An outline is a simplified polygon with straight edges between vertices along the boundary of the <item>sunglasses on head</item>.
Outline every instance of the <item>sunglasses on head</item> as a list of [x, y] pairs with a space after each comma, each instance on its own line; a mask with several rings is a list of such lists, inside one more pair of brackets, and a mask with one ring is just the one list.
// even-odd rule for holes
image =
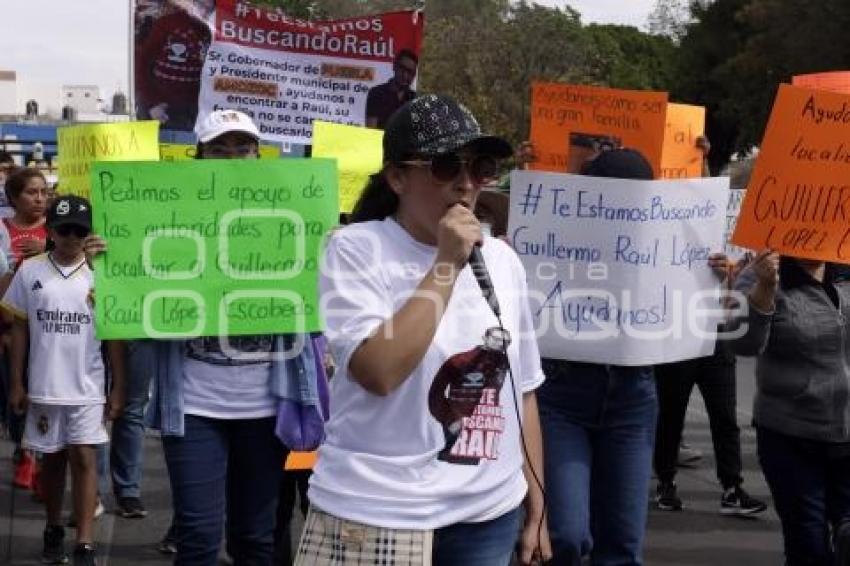
[[84, 238], [89, 235], [90, 229], [83, 226], [71, 224], [58, 225], [54, 230], [59, 236], [66, 237], [70, 236], [72, 234], [78, 238]]
[[409, 160], [401, 162], [406, 165], [428, 168], [430, 173], [434, 180], [445, 183], [455, 180], [460, 174], [464, 167], [475, 182], [484, 183], [497, 177], [499, 172], [499, 162], [495, 157], [488, 155], [477, 155], [467, 159], [462, 157], [455, 153], [450, 153], [434, 157], [428, 160]]

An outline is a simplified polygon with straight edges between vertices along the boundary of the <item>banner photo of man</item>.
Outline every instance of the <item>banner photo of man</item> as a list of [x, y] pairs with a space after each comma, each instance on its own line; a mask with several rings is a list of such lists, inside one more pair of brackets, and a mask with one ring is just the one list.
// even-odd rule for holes
[[262, 8], [240, 0], [138, 0], [135, 12], [135, 88], [138, 118], [159, 120], [164, 129], [191, 131], [197, 119], [219, 108], [236, 108], [252, 116], [264, 139], [310, 145], [313, 119], [359, 126], [379, 127], [394, 110], [415, 96], [415, 81], [425, 22], [422, 13], [407, 11], [329, 21], [305, 21], [289, 17], [279, 8]]
[[159, 121], [163, 129], [189, 131], [193, 129], [198, 111], [198, 100], [204, 61], [212, 39], [212, 20], [215, 9], [215, 0], [137, 0], [134, 13], [134, 69], [136, 118], [140, 120], [150, 119]]

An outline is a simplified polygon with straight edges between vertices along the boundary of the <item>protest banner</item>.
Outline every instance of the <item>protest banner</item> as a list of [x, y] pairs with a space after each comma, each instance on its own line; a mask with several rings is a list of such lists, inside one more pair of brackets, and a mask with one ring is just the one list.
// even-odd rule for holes
[[714, 350], [717, 323], [722, 315], [718, 299], [719, 281], [707, 264], [709, 254], [722, 249], [722, 237], [728, 194], [728, 177], [667, 181], [641, 181], [522, 171], [513, 171], [511, 181], [510, 227], [507, 235], [527, 270], [531, 306], [542, 356], [577, 361], [631, 366], [672, 362], [711, 354]]
[[404, 50], [419, 56], [424, 30], [424, 18], [421, 12], [408, 11], [371, 15], [342, 20], [311, 21], [290, 17], [279, 7], [266, 7], [241, 0], [216, 0], [157, 10], [138, 2], [135, 12], [134, 90], [139, 117], [160, 119], [166, 129], [191, 130], [196, 121], [217, 108], [241, 109], [255, 120], [264, 139], [310, 145], [312, 138], [312, 123], [315, 119], [353, 125], [365, 125], [365, 107], [369, 90], [386, 82], [394, 76], [394, 60]]
[[159, 123], [155, 121], [76, 125], [57, 128], [57, 151], [61, 158], [59, 162], [58, 180], [62, 194], [75, 194], [88, 198], [90, 193], [91, 168], [95, 161], [155, 161], [159, 159], [158, 137], [159, 133]]
[[93, 169], [93, 229], [107, 240], [110, 249], [96, 259], [96, 332], [100, 339], [164, 338], [272, 334], [320, 330], [317, 293], [319, 252], [323, 237], [338, 221], [335, 163], [325, 159], [290, 159], [286, 160], [201, 160], [167, 163], [97, 163]]
[[[159, 145], [160, 151], [160, 161], [183, 161], [195, 158], [197, 148], [195, 145], [171, 143], [162, 143]], [[260, 158], [280, 158], [281, 154], [281, 148], [275, 145], [264, 144], [260, 144], [259, 149], [259, 154]]]
[[850, 71], [835, 71], [829, 72], [798, 75], [792, 76], [792, 85], [796, 87], [812, 89], [813, 90], [822, 90], [850, 94]]
[[702, 177], [702, 172], [704, 155], [696, 145], [697, 139], [704, 135], [705, 117], [705, 107], [673, 103], [667, 103], [666, 122], [661, 161], [661, 178], [668, 179]]
[[746, 189], [730, 189], [726, 213], [726, 221], [723, 240], [724, 244], [724, 252], [731, 260], [737, 260], [744, 256], [750, 250], [734, 245], [732, 240], [737, 220], [740, 214], [741, 206], [746, 193]]
[[770, 116], [761, 148], [746, 193], [733, 237], [734, 244], [755, 250], [769, 248], [788, 256], [850, 264], [850, 187], [847, 180], [850, 173], [850, 95], [799, 88], [788, 85], [781, 85]]
[[313, 128], [313, 156], [337, 159], [338, 182], [340, 198], [340, 212], [350, 213], [363, 190], [370, 175], [379, 171], [382, 167], [383, 153], [382, 144], [383, 132], [380, 130], [315, 121]]
[[668, 93], [644, 91], [635, 91], [547, 82], [533, 82], [532, 87], [531, 136], [538, 158], [531, 166], [535, 169], [556, 172], [577, 173], [584, 162], [605, 146], [624, 146], [638, 150], [648, 159], [656, 175], [660, 175], [662, 148], [664, 137]]

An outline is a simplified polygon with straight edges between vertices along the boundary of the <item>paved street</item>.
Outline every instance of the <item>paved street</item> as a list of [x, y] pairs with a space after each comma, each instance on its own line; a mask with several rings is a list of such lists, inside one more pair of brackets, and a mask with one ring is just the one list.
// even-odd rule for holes
[[[651, 512], [645, 563], [649, 565], [680, 566], [709, 565], [738, 566], [775, 566], [781, 563], [781, 539], [778, 519], [772, 510], [760, 519], [752, 520], [721, 517], [718, 512], [720, 492], [714, 473], [709, 430], [701, 398], [697, 393], [692, 398], [686, 430], [687, 442], [704, 452], [705, 457], [698, 468], [681, 471], [677, 480], [687, 509], [681, 513]], [[108, 513], [98, 521], [98, 538], [102, 565], [146, 564], [151, 566], [170, 564], [170, 560], [156, 553], [155, 546], [170, 522], [168, 483], [158, 439], [151, 437], [147, 439], [144, 483], [144, 501], [151, 513], [145, 520], [125, 520]], [[43, 508], [32, 500], [30, 495], [17, 490], [13, 493], [9, 488], [11, 445], [5, 441], [0, 444], [0, 533], [0, 562], [21, 565], [39, 564], [43, 523]], [[754, 435], [749, 423], [754, 387], [752, 360], [741, 360], [739, 367], [739, 422], [744, 429], [743, 446], [746, 486], [754, 496], [767, 498], [767, 490], [757, 466]]]
[[[697, 469], [681, 469], [677, 477], [679, 492], [685, 504], [685, 511], [678, 513], [651, 511], [646, 548], [646, 565], [682, 566], [701, 565], [746, 566], [776, 566], [782, 564], [782, 543], [779, 520], [772, 507], [758, 519], [742, 519], [719, 516], [720, 488], [715, 474], [710, 432], [701, 396], [694, 392], [691, 400], [685, 432], [686, 441], [692, 446], [701, 449], [705, 456]], [[744, 487], [755, 497], [769, 501], [769, 493], [757, 462], [754, 431], [750, 425], [753, 398], [755, 389], [754, 360], [739, 358], [738, 373], [738, 422], [742, 429], [742, 451], [745, 481]]]

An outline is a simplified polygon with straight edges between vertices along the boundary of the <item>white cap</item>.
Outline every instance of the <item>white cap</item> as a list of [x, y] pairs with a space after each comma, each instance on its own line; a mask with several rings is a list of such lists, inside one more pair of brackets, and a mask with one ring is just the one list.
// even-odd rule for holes
[[226, 133], [233, 132], [241, 132], [250, 135], [259, 141], [260, 134], [256, 126], [250, 117], [240, 111], [227, 109], [229, 110], [216, 110], [209, 114], [196, 125], [195, 132], [197, 134], [199, 142], [206, 143]]

